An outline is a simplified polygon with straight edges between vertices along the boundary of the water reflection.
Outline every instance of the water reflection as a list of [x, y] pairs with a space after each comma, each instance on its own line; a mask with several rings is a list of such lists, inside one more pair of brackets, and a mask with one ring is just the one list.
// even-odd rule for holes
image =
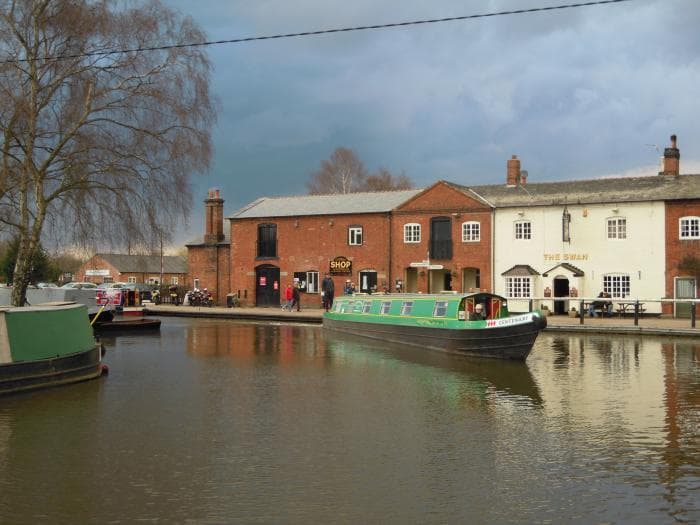
[[159, 333], [105, 338], [110, 375], [105, 380], [0, 400], [0, 522], [86, 523], [154, 521], [185, 523], [319, 523], [323, 522], [532, 523], [559, 521], [579, 523], [651, 523], [700, 522], [700, 441], [700, 341], [542, 334], [526, 363], [473, 359], [325, 332], [317, 326], [296, 326], [166, 318]]

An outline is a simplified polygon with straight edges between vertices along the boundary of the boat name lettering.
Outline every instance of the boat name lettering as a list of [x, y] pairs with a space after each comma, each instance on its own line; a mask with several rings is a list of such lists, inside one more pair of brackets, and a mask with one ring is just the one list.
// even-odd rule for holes
[[532, 314], [527, 314], [514, 317], [500, 319], [488, 320], [486, 322], [486, 326], [490, 328], [493, 327], [499, 327], [516, 325], [529, 323], [532, 319]]

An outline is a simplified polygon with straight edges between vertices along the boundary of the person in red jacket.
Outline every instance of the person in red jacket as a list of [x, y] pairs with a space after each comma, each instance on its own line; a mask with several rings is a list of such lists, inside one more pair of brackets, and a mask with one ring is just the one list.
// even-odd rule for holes
[[282, 309], [291, 311], [292, 307], [293, 292], [291, 284], [288, 284], [286, 288], [284, 298], [285, 296], [285, 304], [283, 304]]

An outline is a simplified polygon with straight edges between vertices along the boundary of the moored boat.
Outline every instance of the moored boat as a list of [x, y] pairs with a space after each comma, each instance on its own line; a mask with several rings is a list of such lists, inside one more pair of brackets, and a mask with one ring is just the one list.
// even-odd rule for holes
[[[436, 294], [397, 294], [341, 296], [336, 298], [332, 309], [324, 314], [323, 325], [326, 329], [410, 345], [479, 357], [525, 360], [531, 351], [538, 333], [546, 326], [546, 318], [539, 312], [510, 316], [505, 298], [494, 294], [480, 292], [467, 294], [446, 293]], [[484, 319], [475, 319], [476, 305], [481, 305]]]
[[93, 324], [94, 331], [97, 333], [116, 332], [127, 332], [156, 331], [160, 329], [161, 323], [161, 319], [154, 319], [138, 318], [136, 319], [112, 320], [104, 322], [100, 322], [99, 320]]
[[96, 342], [89, 323], [86, 306], [72, 303], [57, 303], [46, 305], [19, 308], [11, 307], [0, 308], [0, 394], [12, 393], [78, 382], [99, 377], [106, 369], [101, 362], [103, 347]]

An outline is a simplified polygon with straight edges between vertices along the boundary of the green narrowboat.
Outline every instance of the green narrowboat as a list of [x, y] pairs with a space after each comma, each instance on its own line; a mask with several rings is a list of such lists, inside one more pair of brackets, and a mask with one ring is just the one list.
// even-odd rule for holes
[[58, 303], [31, 307], [0, 307], [0, 394], [14, 393], [83, 381], [99, 377], [106, 371], [106, 366], [101, 363], [103, 348], [95, 339], [89, 321], [86, 305], [70, 303]]
[[[324, 314], [323, 325], [325, 329], [389, 341], [472, 356], [518, 360], [525, 360], [530, 352], [539, 333], [546, 325], [546, 317], [537, 311], [510, 317], [506, 298], [493, 294], [480, 292], [467, 294], [448, 293], [432, 294], [393, 294], [338, 296], [334, 301], [332, 309]], [[475, 319], [478, 304], [482, 307], [483, 319]]]

